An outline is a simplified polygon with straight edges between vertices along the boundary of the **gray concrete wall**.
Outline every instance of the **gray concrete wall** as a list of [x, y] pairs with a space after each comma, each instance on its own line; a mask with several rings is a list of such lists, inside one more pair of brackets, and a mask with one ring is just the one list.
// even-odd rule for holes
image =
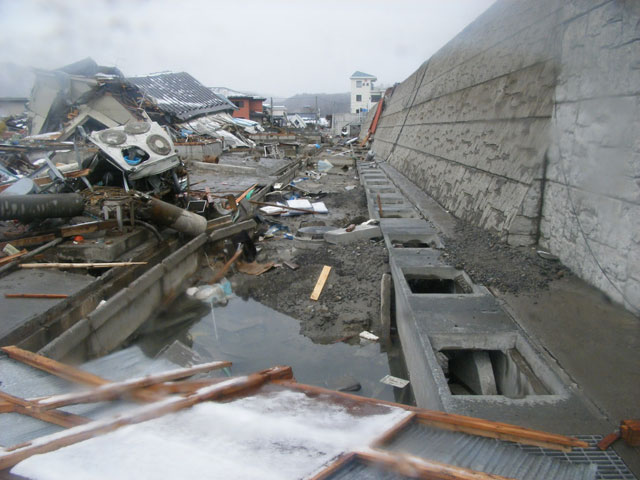
[[561, 260], [576, 273], [634, 312], [640, 311], [640, 1], [579, 1], [567, 2], [563, 14], [563, 33], [561, 58], [552, 123], [552, 135], [545, 189], [540, 244], [560, 256]]
[[373, 147], [379, 158], [384, 158], [415, 182], [455, 215], [482, 227], [504, 234], [512, 244], [534, 244], [538, 223], [543, 159], [548, 146], [559, 43], [562, 4], [559, 0], [524, 1], [526, 0], [498, 2], [424, 64], [395, 90], [378, 128]]
[[540, 245], [550, 250], [575, 272], [633, 310], [640, 306], [640, 191], [638, 180], [640, 173], [638, 130], [640, 123], [640, 9], [638, 2], [610, 0], [500, 0], [395, 88], [382, 115], [372, 147], [378, 159], [388, 161], [457, 217], [499, 234], [514, 245]]

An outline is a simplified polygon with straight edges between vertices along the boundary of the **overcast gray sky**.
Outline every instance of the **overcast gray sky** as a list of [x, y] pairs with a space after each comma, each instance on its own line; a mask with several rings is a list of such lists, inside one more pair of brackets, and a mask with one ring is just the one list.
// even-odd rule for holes
[[118, 66], [128, 77], [160, 71], [187, 71], [207, 86], [220, 86], [278, 96], [290, 96], [296, 93], [334, 93], [349, 91], [349, 77], [356, 69], [376, 75], [379, 83], [389, 84], [404, 80], [423, 62], [491, 5], [495, 0], [316, 0], [231, 0], [225, 1], [185, 0], [127, 0], [0, 0], [0, 61], [51, 69], [91, 56], [100, 64]]

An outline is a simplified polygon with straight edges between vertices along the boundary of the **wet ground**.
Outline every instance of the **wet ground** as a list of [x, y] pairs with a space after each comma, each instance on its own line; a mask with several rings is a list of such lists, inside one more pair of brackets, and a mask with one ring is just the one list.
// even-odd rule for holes
[[383, 384], [380, 380], [387, 375], [407, 377], [400, 350], [396, 345], [385, 352], [379, 343], [366, 341], [355, 338], [349, 342], [339, 342], [325, 345], [317, 344], [300, 333], [300, 321], [278, 312], [251, 299], [242, 299], [233, 295], [226, 306], [215, 306], [212, 310], [208, 304], [191, 299], [185, 295], [179, 298], [164, 315], [146, 324], [137, 342], [149, 356], [154, 356], [166, 346], [177, 339], [189, 346], [205, 361], [226, 360], [233, 362], [232, 375], [241, 375], [278, 365], [292, 366], [297, 382], [346, 391], [369, 397], [412, 404], [410, 386], [402, 389]]

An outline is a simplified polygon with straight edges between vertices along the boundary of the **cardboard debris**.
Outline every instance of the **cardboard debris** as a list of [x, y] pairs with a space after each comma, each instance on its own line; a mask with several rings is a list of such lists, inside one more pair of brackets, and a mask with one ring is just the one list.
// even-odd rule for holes
[[239, 272], [251, 275], [260, 275], [264, 273], [274, 267], [275, 263], [273, 262], [262, 263], [254, 262], [249, 263], [243, 262], [237, 262], [237, 268]]

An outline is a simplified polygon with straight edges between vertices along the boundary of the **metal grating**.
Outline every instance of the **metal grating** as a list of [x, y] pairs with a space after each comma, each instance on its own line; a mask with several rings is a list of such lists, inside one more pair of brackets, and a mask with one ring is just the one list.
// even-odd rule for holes
[[616, 452], [611, 448], [605, 451], [599, 450], [595, 445], [602, 439], [602, 435], [577, 435], [576, 437], [594, 446], [587, 449], [573, 448], [571, 452], [561, 452], [553, 450], [545, 449], [539, 447], [516, 444], [519, 448], [532, 454], [560, 459], [576, 464], [592, 464], [597, 465], [596, 480], [636, 480], [636, 478]]
[[427, 459], [469, 469], [521, 480], [553, 479], [558, 480], [596, 480], [596, 467], [590, 462], [572, 463], [562, 459], [525, 450], [512, 443], [458, 432], [443, 430], [414, 422], [383, 447], [386, 450], [407, 453]]

